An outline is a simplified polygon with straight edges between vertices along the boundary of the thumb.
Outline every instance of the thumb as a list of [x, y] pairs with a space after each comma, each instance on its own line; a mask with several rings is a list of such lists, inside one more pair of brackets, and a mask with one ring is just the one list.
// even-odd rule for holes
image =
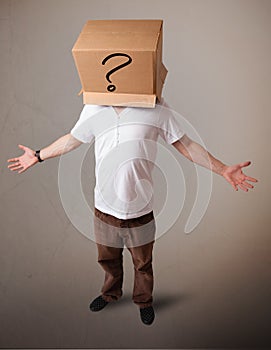
[[250, 165], [251, 163], [251, 161], [245, 161], [247, 162], [243, 162], [238, 165], [241, 167], [245, 167]]
[[26, 147], [20, 144], [19, 143], [18, 147], [24, 150], [25, 150]]

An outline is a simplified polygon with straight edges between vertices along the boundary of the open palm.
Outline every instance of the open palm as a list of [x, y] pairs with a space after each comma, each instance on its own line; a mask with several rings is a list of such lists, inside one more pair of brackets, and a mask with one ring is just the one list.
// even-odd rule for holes
[[246, 162], [240, 163], [235, 165], [229, 166], [226, 167], [222, 174], [225, 179], [229, 182], [236, 191], [238, 190], [238, 185], [243, 191], [247, 192], [249, 188], [250, 189], [254, 188], [255, 187], [248, 182], [248, 181], [253, 182], [257, 182], [258, 180], [254, 178], [248, 176], [243, 173], [242, 168], [248, 166], [252, 163], [249, 161]]
[[32, 166], [38, 162], [38, 160], [36, 156], [35, 155], [35, 151], [27, 147], [22, 145], [18, 145], [18, 147], [22, 149], [24, 152], [24, 154], [18, 157], [9, 159], [6, 161], [13, 164], [8, 165], [8, 168], [13, 171], [14, 171], [18, 170], [18, 173], [21, 173], [25, 171]]

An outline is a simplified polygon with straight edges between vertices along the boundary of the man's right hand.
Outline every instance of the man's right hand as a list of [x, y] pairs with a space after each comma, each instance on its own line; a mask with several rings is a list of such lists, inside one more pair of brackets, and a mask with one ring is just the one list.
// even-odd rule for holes
[[18, 145], [18, 147], [22, 149], [24, 152], [24, 154], [22, 156], [15, 158], [8, 159], [7, 162], [12, 162], [12, 164], [8, 165], [8, 168], [13, 171], [19, 170], [18, 171], [18, 173], [21, 173], [25, 171], [32, 166], [38, 162], [38, 158], [35, 155], [35, 151], [27, 147], [22, 145]]

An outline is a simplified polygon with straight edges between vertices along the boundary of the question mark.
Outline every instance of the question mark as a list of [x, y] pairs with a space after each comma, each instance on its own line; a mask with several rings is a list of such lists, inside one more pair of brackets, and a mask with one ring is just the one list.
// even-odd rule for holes
[[[104, 58], [102, 62], [103, 66], [109, 60], [114, 57], [119, 56], [127, 57], [128, 59], [127, 61], [122, 64], [119, 65], [111, 70], [106, 74], [106, 78], [109, 83], [113, 83], [112, 82], [110, 79], [110, 75], [119, 70], [130, 64], [132, 62], [132, 58], [127, 54], [121, 53], [113, 53]], [[112, 92], [116, 90], [116, 86], [111, 84], [109, 86], [108, 84], [107, 90], [110, 92]]]

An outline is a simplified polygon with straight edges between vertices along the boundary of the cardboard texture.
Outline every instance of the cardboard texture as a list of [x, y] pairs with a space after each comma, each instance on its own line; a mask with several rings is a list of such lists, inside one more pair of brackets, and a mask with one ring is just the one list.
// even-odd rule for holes
[[83, 104], [90, 104], [155, 108], [156, 99], [161, 100], [162, 89], [167, 73], [166, 69], [162, 62], [162, 38], [163, 20], [89, 20], [84, 26], [78, 38], [73, 47], [72, 52], [80, 79], [82, 87], [83, 99]]

